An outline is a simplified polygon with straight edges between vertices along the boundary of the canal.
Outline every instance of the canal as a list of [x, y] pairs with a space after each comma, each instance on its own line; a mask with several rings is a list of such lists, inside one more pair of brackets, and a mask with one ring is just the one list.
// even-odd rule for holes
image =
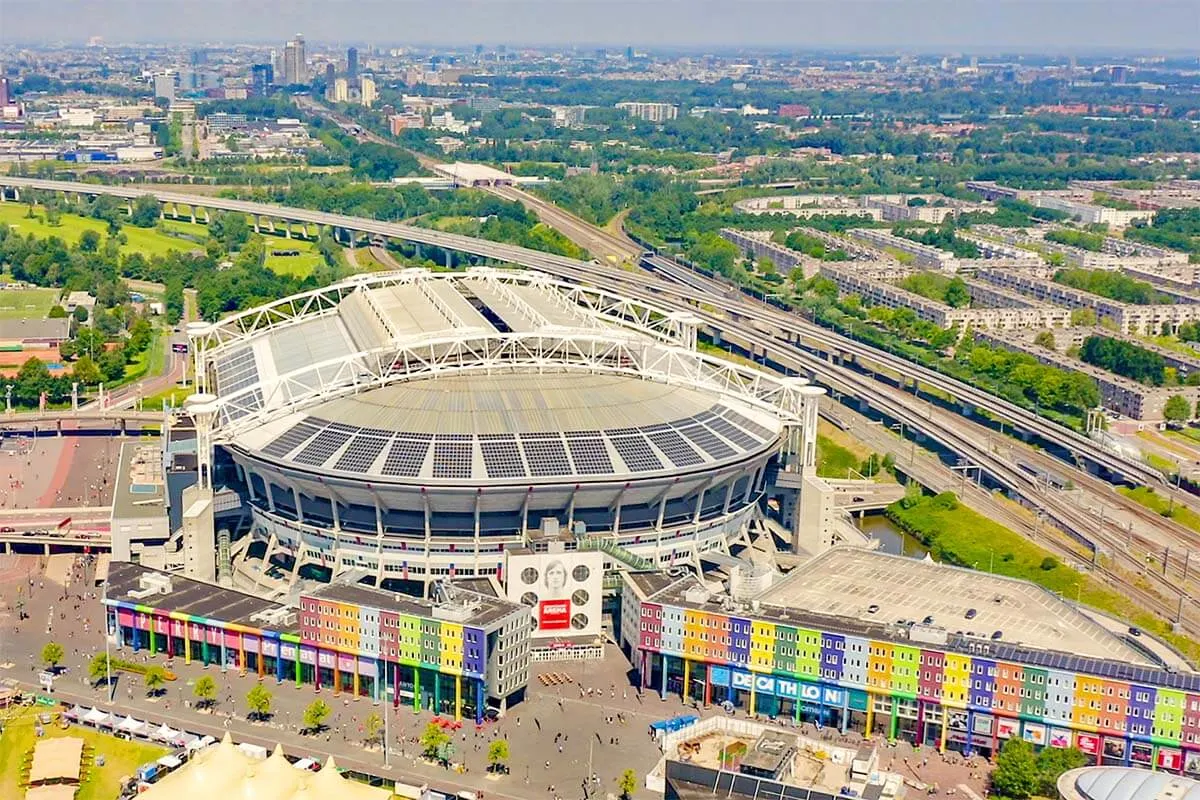
[[880, 511], [855, 519], [855, 525], [869, 537], [879, 540], [881, 552], [918, 558], [923, 558], [928, 552], [921, 542], [910, 535], [904, 533], [894, 526]]

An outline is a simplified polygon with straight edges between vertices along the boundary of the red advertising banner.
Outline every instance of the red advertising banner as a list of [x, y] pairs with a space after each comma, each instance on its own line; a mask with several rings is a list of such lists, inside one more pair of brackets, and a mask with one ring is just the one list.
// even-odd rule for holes
[[1085, 754], [1092, 755], [1096, 755], [1099, 751], [1099, 737], [1095, 735], [1080, 733], [1076, 735], [1076, 747]]
[[571, 602], [568, 598], [560, 600], [546, 600], [539, 603], [538, 610], [539, 630], [564, 630], [569, 628], [570, 622], [570, 612]]
[[1182, 765], [1182, 754], [1180, 751], [1163, 748], [1158, 751], [1157, 764], [1159, 768], [1170, 770], [1179, 770]]

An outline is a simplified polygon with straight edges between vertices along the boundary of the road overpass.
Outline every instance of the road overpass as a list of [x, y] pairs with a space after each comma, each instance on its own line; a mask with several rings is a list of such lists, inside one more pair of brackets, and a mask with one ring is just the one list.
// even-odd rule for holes
[[142, 411], [126, 408], [101, 408], [94, 404], [76, 409], [0, 413], [0, 432], [30, 432], [37, 435], [52, 431], [59, 436], [66, 430], [78, 429], [87, 430], [110, 430], [124, 436], [129, 430], [163, 425], [165, 417], [162, 411]]
[[[1111, 554], [1114, 564], [1143, 577], [1156, 593], [1157, 601], [1146, 604], [1171, 618], [1175, 602], [1162, 599], [1188, 593], [1187, 585], [1168, 577], [1168, 570], [1187, 573], [1187, 551], [1196, 545], [1195, 534], [1142, 508], [1147, 528], [1135, 534], [1094, 519], [1077, 506], [1045, 490], [1035, 478], [1015, 468], [1013, 461], [992, 451], [991, 430], [947, 410], [913, 400], [913, 395], [850, 366], [868, 364], [897, 376], [900, 382], [917, 380], [959, 400], [965, 412], [977, 407], [1107, 473], [1112, 480], [1161, 485], [1162, 475], [1144, 465], [1108, 451], [1086, 437], [1045, 420], [1024, 409], [945, 376], [827, 330], [746, 296], [738, 289], [693, 272], [671, 260], [655, 256], [640, 262], [665, 280], [649, 280], [647, 275], [495, 242], [399, 224], [296, 208], [155, 190], [150, 193], [161, 202], [248, 214], [256, 219], [329, 226], [342, 231], [462, 252], [486, 260], [519, 264], [668, 307], [688, 310], [697, 315], [716, 338], [735, 342], [759, 360], [781, 370], [806, 375], [903, 425], [904, 429], [937, 442], [1012, 491], [1025, 504], [1044, 511], [1049, 521], [1087, 545], [1091, 552]], [[0, 176], [0, 188], [7, 197], [29, 189], [73, 195], [113, 195], [131, 202], [148, 192], [122, 187]], [[1163, 575], [1146, 570], [1146, 558], [1164, 561]], [[1024, 447], [1023, 459], [1052, 458]], [[1141, 590], [1127, 583], [1134, 595]]]

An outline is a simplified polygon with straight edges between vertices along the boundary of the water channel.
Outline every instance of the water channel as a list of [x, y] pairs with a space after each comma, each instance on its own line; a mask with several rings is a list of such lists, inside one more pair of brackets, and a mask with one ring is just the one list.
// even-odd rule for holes
[[891, 554], [901, 555], [917, 558], [923, 558], [928, 550], [916, 539], [910, 535], [905, 534], [897, 528], [881, 513], [871, 513], [860, 518], [856, 516], [854, 521], [857, 527], [867, 535], [880, 541], [879, 551]]

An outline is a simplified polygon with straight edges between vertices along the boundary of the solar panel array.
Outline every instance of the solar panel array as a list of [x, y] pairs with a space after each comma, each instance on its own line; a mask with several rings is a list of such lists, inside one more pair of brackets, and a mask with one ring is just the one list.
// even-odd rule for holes
[[309, 418], [298, 423], [271, 442], [262, 449], [263, 454], [274, 457], [283, 457], [304, 442], [320, 431], [325, 421], [313, 418]]
[[667, 428], [663, 430], [647, 431], [647, 437], [676, 467], [687, 467], [702, 463], [704, 460], [691, 445], [686, 442], [680, 434], [673, 430]]
[[415, 477], [419, 475], [428, 451], [432, 437], [426, 434], [401, 434], [396, 437], [389, 452], [382, 469], [382, 474], [390, 476]]
[[[585, 431], [488, 434], [422, 434], [361, 427], [314, 418], [303, 419], [261, 449], [265, 455], [279, 459], [295, 453], [291, 460], [298, 464], [367, 475], [385, 452], [379, 472], [385, 476], [420, 477], [432, 445], [431, 477], [443, 479], [470, 479], [476, 476], [475, 445], [477, 440], [486, 477], [494, 479], [583, 475], [613, 475], [623, 471], [638, 473], [658, 471], [669, 467], [688, 468], [726, 459], [750, 451], [775, 437], [770, 430], [725, 407], [716, 404], [710, 409], [680, 421], [642, 426]], [[621, 460], [611, 457], [614, 450]]]
[[540, 476], [568, 475], [572, 473], [571, 465], [568, 460], [562, 437], [556, 433], [527, 433], [520, 436], [521, 441], [526, 457], [531, 475]]
[[253, 348], [248, 346], [233, 351], [227, 355], [215, 361], [214, 366], [218, 394], [227, 396], [239, 390], [257, 383], [259, 379]]
[[324, 464], [331, 456], [345, 445], [353, 434], [360, 430], [357, 426], [350, 426], [340, 423], [332, 423], [313, 439], [292, 459], [294, 462], [310, 466], [319, 466]]
[[603, 439], [598, 431], [566, 432], [566, 440], [576, 472], [580, 474], [612, 474], [614, 469]]
[[663, 469], [663, 465], [646, 440], [644, 436], [636, 432], [630, 435], [614, 435], [609, 431], [611, 441], [627, 467], [633, 472], [645, 472]]
[[385, 447], [391, 440], [393, 433], [376, 429], [362, 429], [351, 441], [343, 455], [337, 460], [334, 469], [365, 474]]
[[489, 477], [495, 478], [522, 477], [527, 474], [515, 434], [480, 434], [479, 439], [483, 461]]
[[432, 472], [433, 478], [466, 479], [471, 477], [473, 470], [473, 437], [465, 434], [439, 434], [434, 440], [434, 458]]

